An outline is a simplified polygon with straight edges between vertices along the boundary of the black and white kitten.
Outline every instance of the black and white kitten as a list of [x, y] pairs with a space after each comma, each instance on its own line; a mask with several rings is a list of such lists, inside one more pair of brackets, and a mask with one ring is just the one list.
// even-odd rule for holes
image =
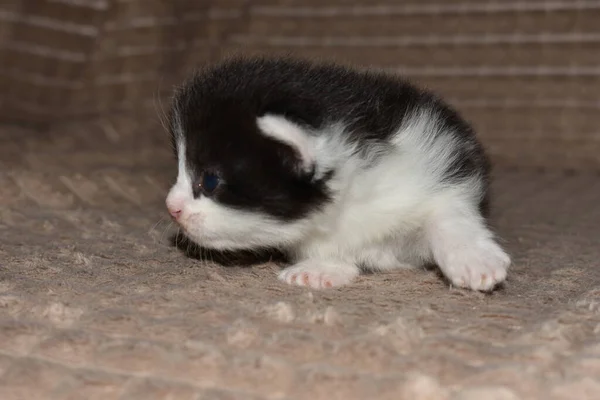
[[436, 263], [454, 286], [487, 291], [506, 278], [510, 260], [486, 225], [489, 167], [485, 154], [468, 123], [437, 97], [398, 78], [372, 71], [362, 71], [332, 64], [277, 58], [232, 58], [197, 73], [175, 95], [170, 117], [171, 134], [178, 161], [178, 177], [166, 200], [168, 210], [191, 240], [206, 248], [225, 250], [278, 248], [288, 253], [295, 263], [282, 271], [278, 277], [287, 283], [318, 288], [346, 285], [358, 276], [361, 268], [380, 271]]

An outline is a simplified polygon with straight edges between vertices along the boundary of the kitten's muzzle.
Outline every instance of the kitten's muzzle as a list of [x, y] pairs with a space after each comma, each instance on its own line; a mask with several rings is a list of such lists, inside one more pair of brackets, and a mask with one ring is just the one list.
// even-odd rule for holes
[[173, 219], [177, 221], [181, 216], [182, 212], [182, 211], [180, 208], [176, 207], [168, 207], [169, 214], [170, 214]]

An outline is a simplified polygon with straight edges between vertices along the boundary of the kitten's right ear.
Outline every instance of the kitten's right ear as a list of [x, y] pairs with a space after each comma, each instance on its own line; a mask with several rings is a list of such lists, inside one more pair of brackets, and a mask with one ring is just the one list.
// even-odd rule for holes
[[297, 159], [296, 166], [301, 172], [309, 172], [313, 169], [316, 160], [315, 155], [314, 142], [311, 136], [304, 128], [282, 116], [270, 114], [267, 114], [257, 119], [257, 124], [260, 130], [264, 135], [273, 139], [291, 148], [295, 154]]

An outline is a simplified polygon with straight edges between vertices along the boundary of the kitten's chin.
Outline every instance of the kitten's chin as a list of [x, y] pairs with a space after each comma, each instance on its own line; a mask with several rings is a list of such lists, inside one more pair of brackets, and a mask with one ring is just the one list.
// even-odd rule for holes
[[[200, 247], [220, 251], [238, 251], [266, 249], [276, 249], [283, 250], [303, 240], [306, 236], [308, 225], [302, 221], [285, 224], [281, 223], [277, 224], [265, 219], [246, 221], [240, 218], [225, 218], [215, 220], [220, 222], [231, 221], [237, 222], [224, 227], [230, 229], [214, 229], [215, 227], [204, 224], [191, 223], [181, 223], [180, 227], [187, 238]], [[240, 225], [244, 229], [235, 229]], [[226, 224], [221, 222], [221, 227]]]
[[215, 250], [218, 251], [238, 251], [251, 250], [257, 247], [250, 244], [243, 243], [229, 239], [215, 238], [208, 238], [203, 235], [197, 235], [184, 229], [183, 230], [185, 236], [192, 242], [202, 248]]
[[268, 240], [269, 238], [260, 238], [256, 236], [248, 235], [247, 238], [254, 239], [250, 241], [246, 240], [241, 240], [226, 238], [211, 238], [202, 236], [200, 237], [184, 230], [183, 232], [187, 239], [202, 248], [222, 252], [238, 252], [251, 251], [274, 250], [283, 252], [287, 252], [290, 248], [292, 242], [280, 240], [278, 241]]
[[198, 244], [202, 247], [219, 251], [237, 251], [250, 250], [256, 247], [248, 245], [241, 245], [237, 243], [230, 240], [213, 240], [211, 241], [205, 241], [201, 244]]

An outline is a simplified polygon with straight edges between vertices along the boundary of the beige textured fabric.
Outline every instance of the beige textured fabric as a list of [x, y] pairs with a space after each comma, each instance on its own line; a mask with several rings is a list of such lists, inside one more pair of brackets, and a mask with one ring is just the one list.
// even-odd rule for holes
[[[600, 399], [600, 116], [600, 35], [600, 0], [210, 0], [3, 0], [0, 11], [0, 400], [44, 399], [209, 399], [213, 400], [304, 399], [484, 400], [541, 399]], [[167, 138], [157, 119], [172, 87], [194, 67], [235, 52], [303, 55], [395, 70], [440, 92], [474, 123], [495, 161], [494, 221], [515, 261], [506, 286], [490, 295], [450, 289], [434, 271], [403, 271], [363, 276], [351, 287], [319, 292], [286, 286], [277, 282], [278, 260], [255, 261], [249, 269], [246, 258], [198, 255], [173, 246], [163, 198], [176, 172]], [[34, 124], [34, 129], [12, 126], [7, 123]]]
[[266, 262], [246, 268], [229, 257], [231, 268], [191, 258], [171, 245], [163, 200], [176, 168], [160, 128], [137, 120], [108, 120], [58, 127], [43, 137], [22, 129], [0, 129], [0, 400], [30, 399], [392, 399], [396, 400], [445, 399], [597, 399], [600, 392], [600, 227], [600, 187], [598, 175], [497, 171], [495, 221], [515, 261], [505, 288], [489, 295], [451, 289], [433, 272], [419, 270], [362, 276], [354, 285], [337, 290], [310, 291], [277, 282], [278, 264]]
[[600, 169], [600, 117], [600, 35], [597, 28], [600, 17], [599, 0], [409, 0], [405, 1], [309, 0], [221, 0], [217, 1], [107, 0], [10, 0], [0, 3], [0, 118], [45, 123], [70, 117], [152, 107], [193, 68], [232, 53], [293, 54], [394, 70], [441, 93], [473, 122], [497, 161], [514, 166], [573, 169]]

